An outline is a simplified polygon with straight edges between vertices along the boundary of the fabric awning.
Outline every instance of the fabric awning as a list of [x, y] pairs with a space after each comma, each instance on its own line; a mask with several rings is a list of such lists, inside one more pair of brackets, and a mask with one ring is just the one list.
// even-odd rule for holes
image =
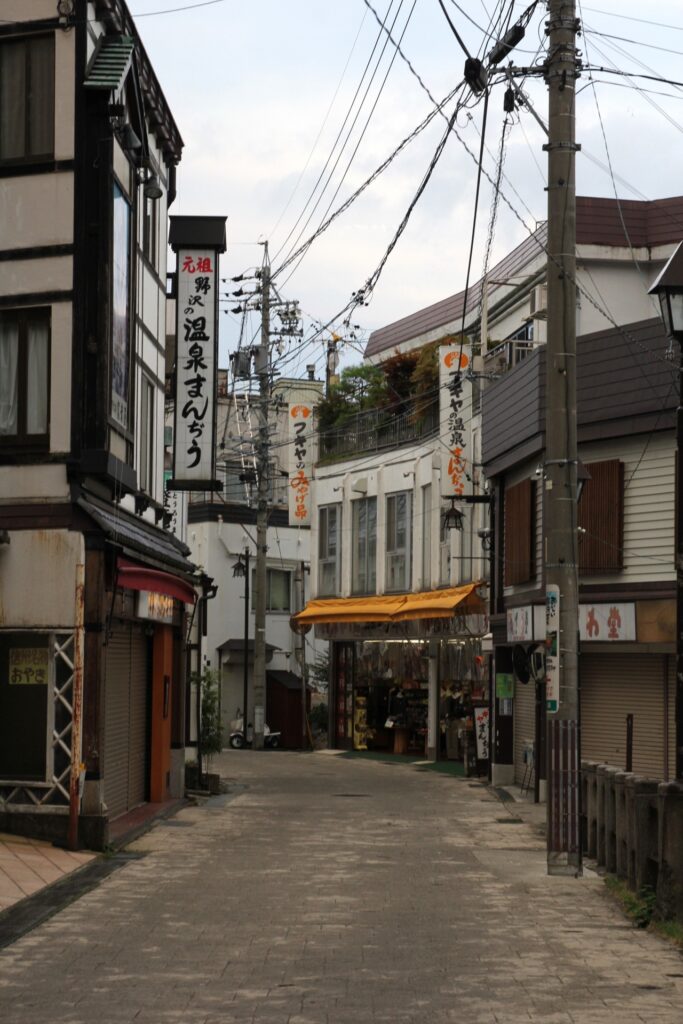
[[183, 580], [169, 573], [134, 563], [124, 558], [118, 558], [117, 563], [117, 582], [119, 586], [128, 589], [158, 593], [173, 597], [187, 604], [194, 604], [196, 600], [196, 593], [193, 587]]
[[481, 584], [477, 582], [458, 587], [439, 590], [405, 594], [329, 599], [316, 599], [309, 601], [304, 609], [293, 617], [295, 622], [313, 624], [355, 622], [396, 622], [428, 618], [448, 618], [454, 614], [459, 605], [465, 603], [467, 611], [480, 612], [485, 610], [483, 601], [475, 591]]

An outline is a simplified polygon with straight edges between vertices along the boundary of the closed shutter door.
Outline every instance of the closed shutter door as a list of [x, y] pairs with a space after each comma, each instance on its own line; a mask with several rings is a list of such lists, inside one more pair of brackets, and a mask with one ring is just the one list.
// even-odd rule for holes
[[128, 791], [128, 808], [135, 808], [147, 799], [147, 761], [146, 757], [147, 743], [147, 693], [148, 689], [147, 640], [141, 628], [133, 626], [131, 648], [131, 665], [129, 707], [129, 768]]
[[626, 768], [626, 717], [633, 714], [633, 771], [638, 774], [661, 779], [666, 775], [667, 736], [670, 728], [670, 714], [671, 686], [664, 672], [669, 670], [666, 657], [659, 655], [635, 654], [585, 655], [580, 658], [581, 692], [581, 758]]
[[129, 696], [131, 632], [129, 626], [119, 626], [110, 634], [105, 651], [105, 727], [104, 792], [110, 818], [116, 817], [128, 810], [129, 736]]
[[[514, 703], [514, 759], [515, 781], [520, 784], [525, 780], [525, 772], [527, 765], [524, 760], [524, 749], [535, 741], [535, 718], [536, 686], [534, 682], [530, 681], [526, 684], [522, 684], [515, 678]], [[529, 781], [528, 774], [525, 781]]]

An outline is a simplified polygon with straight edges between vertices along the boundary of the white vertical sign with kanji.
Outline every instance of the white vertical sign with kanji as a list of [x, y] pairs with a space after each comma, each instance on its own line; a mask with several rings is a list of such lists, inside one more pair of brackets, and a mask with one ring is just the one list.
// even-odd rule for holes
[[218, 253], [213, 249], [193, 249], [178, 249], [177, 290], [177, 333], [173, 484], [189, 486], [194, 484], [198, 489], [207, 489], [215, 475], [215, 390], [217, 335], [216, 309]]
[[311, 520], [311, 481], [313, 462], [313, 442], [314, 438], [313, 417], [313, 406], [299, 402], [289, 409], [290, 439], [289, 514], [290, 525], [308, 525]]
[[459, 497], [472, 492], [466, 485], [466, 480], [471, 479], [472, 442], [471, 437], [472, 403], [472, 384], [468, 376], [471, 366], [471, 346], [455, 344], [441, 347], [439, 351], [440, 415], [440, 439], [442, 443], [442, 458], [441, 489], [442, 497]]

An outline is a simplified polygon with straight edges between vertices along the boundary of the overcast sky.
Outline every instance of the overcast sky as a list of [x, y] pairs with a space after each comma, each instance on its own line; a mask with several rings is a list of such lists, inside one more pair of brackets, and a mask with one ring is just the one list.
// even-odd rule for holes
[[[332, 211], [344, 201], [432, 109], [432, 102], [401, 58], [387, 42], [365, 0], [226, 0], [173, 13], [153, 14], [194, 0], [127, 0], [185, 142], [173, 213], [228, 215], [228, 248], [220, 272], [228, 278], [261, 261], [260, 240], [269, 239], [274, 268], [288, 253], [301, 230], [303, 241], [319, 224], [339, 185]], [[615, 189], [609, 173], [593, 161], [608, 164], [598, 108], [620, 197], [653, 199], [683, 193], [683, 87], [595, 72], [597, 102], [588, 72], [580, 79], [577, 106], [577, 189], [580, 194], [612, 197]], [[370, 305], [353, 315], [366, 333], [460, 290], [465, 282], [477, 165], [453, 136], [382, 275]], [[310, 250], [289, 281], [285, 271], [278, 281], [286, 298], [297, 299], [308, 316], [326, 322], [342, 308], [378, 265], [429, 164], [445, 126], [438, 116]], [[597, 7], [577, 5], [586, 31], [579, 44], [586, 63], [683, 81], [683, 21], [680, 0], [662, 0], [648, 6], [631, 0], [595, 0]], [[397, 19], [392, 33], [397, 40], [406, 26], [401, 47], [431, 94], [440, 101], [462, 78], [464, 56], [436, 0], [370, 0], [381, 18]], [[545, 158], [542, 132], [528, 110], [515, 117], [507, 139], [503, 191], [529, 229], [545, 217]], [[486, 29], [503, 4], [496, 0], [461, 0], [444, 2], [470, 53], [488, 52]], [[360, 105], [351, 105], [368, 60], [372, 63], [359, 92], [361, 98], [379, 57], [379, 66], [348, 142], [317, 208], [316, 180], [325, 182], [340, 151], [332, 146], [351, 108], [343, 140]], [[501, 202], [493, 246], [493, 260], [501, 257], [528, 234], [518, 218]], [[494, 177], [503, 121], [503, 84], [490, 97], [485, 168]], [[544, 41], [545, 5], [541, 2], [513, 59], [518, 67], [534, 62]], [[492, 196], [491, 185], [483, 179], [472, 278], [481, 276]], [[478, 151], [482, 104], [459, 114], [458, 130], [472, 151]], [[541, 77], [527, 79], [525, 87], [538, 114], [546, 120], [547, 94]], [[222, 363], [236, 342], [239, 318], [222, 316]], [[287, 365], [287, 373], [303, 371], [304, 364], [323, 359], [320, 341]], [[378, 101], [345, 177], [344, 172], [378, 95]], [[514, 19], [528, 5], [514, 3]]]

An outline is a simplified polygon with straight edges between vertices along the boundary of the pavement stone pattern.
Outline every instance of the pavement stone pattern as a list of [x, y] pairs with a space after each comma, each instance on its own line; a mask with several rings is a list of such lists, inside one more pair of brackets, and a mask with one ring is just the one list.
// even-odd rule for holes
[[483, 785], [410, 767], [316, 753], [234, 751], [215, 759], [232, 792], [183, 811], [130, 846], [142, 855], [0, 954], [0, 1021], [4, 1024], [115, 1024], [132, 1021], [157, 1024], [511, 1024], [680, 1024], [683, 1020], [683, 955], [658, 937], [634, 928], [605, 894], [603, 881], [592, 875], [579, 880], [546, 876], [544, 843], [528, 806], [503, 802]]
[[0, 912], [6, 910], [25, 898], [38, 892], [54, 882], [60, 880], [94, 859], [94, 854], [86, 852], [73, 852], [57, 848], [46, 842], [0, 833]]

